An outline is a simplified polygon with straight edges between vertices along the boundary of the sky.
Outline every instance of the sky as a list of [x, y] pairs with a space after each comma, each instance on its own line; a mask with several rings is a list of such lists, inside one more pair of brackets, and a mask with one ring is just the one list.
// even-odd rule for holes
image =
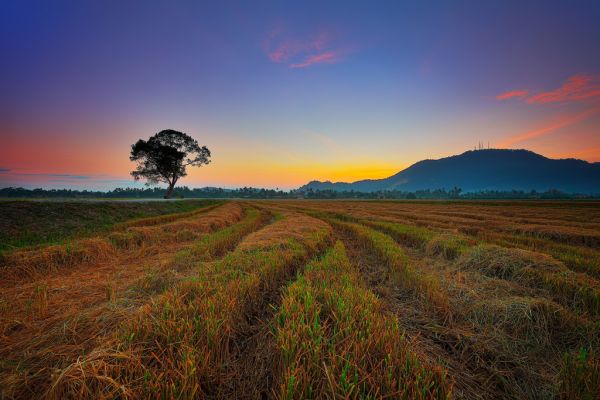
[[130, 186], [142, 187], [129, 174], [135, 167], [129, 160], [130, 144], [168, 128], [187, 133], [212, 150], [211, 164], [190, 170], [180, 184], [191, 186], [295, 188], [311, 180], [351, 181], [387, 177], [420, 160], [461, 154], [479, 144], [496, 148], [525, 148], [552, 158], [577, 158], [593, 162], [600, 161], [600, 1], [301, 1], [47, 1], [5, 0], [0, 3], [0, 186], [105, 189]]

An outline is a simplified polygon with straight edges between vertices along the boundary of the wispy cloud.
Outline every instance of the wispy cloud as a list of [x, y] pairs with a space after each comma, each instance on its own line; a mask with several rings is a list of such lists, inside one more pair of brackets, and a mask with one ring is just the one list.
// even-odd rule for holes
[[325, 51], [325, 52], [317, 54], [312, 55], [308, 57], [303, 61], [299, 63], [290, 64], [289, 67], [292, 68], [304, 68], [312, 66], [312, 65], [325, 63], [328, 64], [333, 64], [342, 61], [343, 57], [341, 51]]
[[498, 147], [508, 147], [525, 141], [531, 139], [543, 136], [562, 128], [569, 126], [589, 118], [597, 114], [600, 114], [600, 106], [574, 114], [562, 116], [541, 127], [518, 134], [510, 137], [502, 141], [497, 144]]
[[277, 29], [273, 30], [264, 43], [263, 48], [269, 60], [275, 63], [286, 63], [290, 69], [306, 68], [318, 64], [334, 64], [342, 61], [349, 52], [347, 48], [343, 49], [334, 43], [331, 35], [327, 32], [323, 31], [306, 38], [296, 38], [284, 35], [282, 27], [278, 27]]
[[572, 102], [583, 101], [600, 98], [600, 75], [576, 75], [571, 77], [560, 87], [554, 90], [546, 92], [542, 92], [528, 98], [527, 101], [530, 104], [540, 104], [560, 102]]
[[496, 96], [497, 101], [498, 100], [505, 100], [516, 97], [524, 97], [528, 95], [530, 93], [526, 90], [513, 90], [511, 91], [505, 92]]
[[500, 147], [507, 147], [535, 138], [541, 137], [563, 128], [567, 127], [600, 114], [600, 74], [594, 75], [577, 74], [572, 76], [558, 88], [553, 90], [540, 92], [533, 94], [526, 90], [515, 90], [496, 95], [496, 100], [506, 100], [514, 98], [523, 99], [527, 104], [540, 105], [555, 103], [559, 105], [569, 105], [569, 108], [580, 108], [581, 112], [558, 115], [551, 121], [538, 128], [510, 136], [496, 144]]
[[4, 168], [0, 167], [0, 173], [7, 172], [11, 171], [10, 170], [9, 168]]
[[530, 92], [526, 90], [513, 90], [500, 94], [495, 97], [498, 100], [505, 100], [513, 98], [523, 98], [527, 103], [532, 104], [562, 103], [583, 102], [594, 102], [600, 99], [600, 74], [594, 75], [588, 75], [578, 74], [571, 77], [557, 89], [552, 90], [530, 95]]

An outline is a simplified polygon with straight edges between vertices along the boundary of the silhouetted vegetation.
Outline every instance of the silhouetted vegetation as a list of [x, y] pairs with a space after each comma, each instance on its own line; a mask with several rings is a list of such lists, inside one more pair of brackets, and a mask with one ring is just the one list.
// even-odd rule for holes
[[204, 146], [200, 147], [196, 140], [184, 133], [169, 129], [153, 135], [147, 142], [141, 139], [132, 145], [130, 160], [137, 163], [136, 170], [131, 173], [135, 180], [146, 179], [148, 185], [163, 183], [168, 185], [164, 198], [170, 198], [178, 180], [187, 175], [186, 166], [199, 166], [210, 163], [211, 154], [208, 148]]
[[[229, 189], [209, 187], [201, 188], [191, 188], [185, 186], [174, 188], [172, 198], [202, 198], [235, 199], [239, 198], [258, 199], [298, 199], [302, 198], [313, 199], [405, 199], [409, 200], [422, 199], [551, 199], [591, 199], [600, 197], [597, 195], [565, 193], [554, 189], [543, 192], [514, 190], [510, 191], [494, 191], [496, 190], [463, 193], [461, 188], [425, 190], [419, 190], [414, 192], [394, 191], [363, 192], [353, 191], [316, 190], [292, 190], [288, 191], [248, 187]], [[101, 199], [158, 199], [164, 197], [164, 189], [156, 187], [152, 188], [118, 188], [111, 191], [97, 191], [62, 189], [29, 189], [8, 187], [0, 189], [0, 198], [62, 198]]]

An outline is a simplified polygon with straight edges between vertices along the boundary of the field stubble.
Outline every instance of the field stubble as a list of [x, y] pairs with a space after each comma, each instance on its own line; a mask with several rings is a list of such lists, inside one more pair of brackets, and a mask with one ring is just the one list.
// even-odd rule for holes
[[0, 397], [5, 398], [297, 398], [597, 398], [600, 391], [600, 264], [600, 203], [488, 202], [402, 202], [303, 201], [255, 202], [208, 204], [202, 209], [120, 223], [94, 237], [6, 252], [0, 267]]

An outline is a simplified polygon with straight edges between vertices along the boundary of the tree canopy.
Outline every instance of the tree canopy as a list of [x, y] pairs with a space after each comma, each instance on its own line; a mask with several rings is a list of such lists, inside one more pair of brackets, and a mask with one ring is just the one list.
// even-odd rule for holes
[[132, 145], [130, 160], [137, 163], [136, 170], [131, 173], [135, 180], [146, 179], [148, 185], [166, 183], [168, 187], [164, 197], [170, 198], [176, 183], [182, 177], [187, 175], [186, 166], [193, 166], [198, 167], [210, 163], [211, 152], [206, 146], [200, 146], [195, 139], [184, 133], [167, 128], [152, 136], [146, 141], [141, 139]]

